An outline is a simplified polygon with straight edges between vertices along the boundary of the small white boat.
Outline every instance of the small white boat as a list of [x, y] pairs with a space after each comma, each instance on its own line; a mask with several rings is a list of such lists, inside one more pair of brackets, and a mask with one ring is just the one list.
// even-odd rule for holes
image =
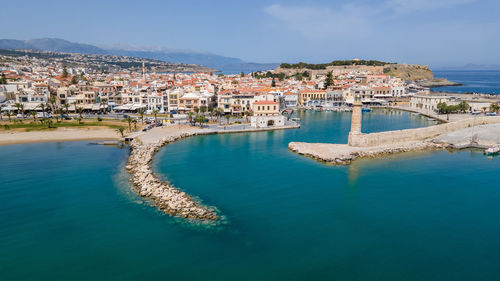
[[497, 155], [500, 153], [500, 146], [495, 146], [491, 145], [489, 148], [485, 149], [484, 154], [488, 156], [492, 156]]
[[301, 118], [296, 117], [291, 119], [294, 121], [301, 121]]

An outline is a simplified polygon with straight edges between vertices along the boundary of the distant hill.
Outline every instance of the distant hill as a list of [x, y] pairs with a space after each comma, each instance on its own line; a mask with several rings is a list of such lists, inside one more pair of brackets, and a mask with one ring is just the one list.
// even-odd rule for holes
[[101, 54], [125, 56], [139, 57], [164, 61], [174, 63], [194, 64], [206, 66], [227, 73], [231, 73], [248, 72], [262, 70], [267, 70], [276, 68], [279, 64], [248, 63], [238, 58], [227, 57], [214, 54], [194, 51], [161, 49], [153, 50], [128, 49], [124, 48], [102, 48], [87, 44], [76, 43], [61, 39], [53, 38], [41, 38], [43, 39], [22, 40], [0, 39], [0, 49], [29, 49], [47, 51], [72, 53], [93, 54]]

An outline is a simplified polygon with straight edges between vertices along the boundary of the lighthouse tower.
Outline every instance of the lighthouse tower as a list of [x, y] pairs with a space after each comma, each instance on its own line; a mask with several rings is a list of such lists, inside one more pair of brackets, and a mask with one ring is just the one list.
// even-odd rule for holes
[[357, 137], [363, 133], [361, 133], [362, 113], [362, 106], [361, 99], [360, 95], [355, 95], [354, 98], [351, 123], [351, 128], [348, 139], [348, 144], [351, 146], [355, 146], [355, 142], [356, 138]]

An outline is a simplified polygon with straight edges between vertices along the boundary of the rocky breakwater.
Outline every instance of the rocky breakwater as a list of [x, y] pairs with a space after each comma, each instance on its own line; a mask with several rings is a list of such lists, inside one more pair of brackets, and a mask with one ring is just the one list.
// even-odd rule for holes
[[294, 152], [328, 164], [339, 165], [345, 165], [349, 164], [354, 160], [358, 158], [369, 157], [381, 157], [384, 155], [405, 152], [432, 149], [439, 149], [447, 147], [449, 146], [443, 143], [423, 142], [415, 142], [397, 143], [389, 145], [366, 147], [353, 147], [346, 144], [311, 143], [291, 142], [288, 149]]
[[131, 153], [126, 168], [132, 176], [131, 181], [137, 187], [139, 194], [143, 197], [153, 200], [155, 204], [160, 210], [173, 216], [180, 217], [193, 221], [204, 223], [213, 223], [218, 222], [219, 218], [215, 208], [205, 206], [184, 192], [172, 186], [170, 183], [162, 181], [155, 176], [151, 168], [151, 164], [156, 153], [165, 145], [181, 138], [188, 137], [196, 133], [183, 133], [176, 136], [165, 137], [149, 144], [142, 144], [135, 140], [131, 143]]

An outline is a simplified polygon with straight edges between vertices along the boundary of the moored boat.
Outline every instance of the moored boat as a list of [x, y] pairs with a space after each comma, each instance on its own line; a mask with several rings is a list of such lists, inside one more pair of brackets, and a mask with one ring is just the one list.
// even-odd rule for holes
[[491, 145], [489, 148], [485, 149], [484, 154], [488, 156], [494, 156], [499, 154], [500, 152], [500, 146], [495, 146]]

